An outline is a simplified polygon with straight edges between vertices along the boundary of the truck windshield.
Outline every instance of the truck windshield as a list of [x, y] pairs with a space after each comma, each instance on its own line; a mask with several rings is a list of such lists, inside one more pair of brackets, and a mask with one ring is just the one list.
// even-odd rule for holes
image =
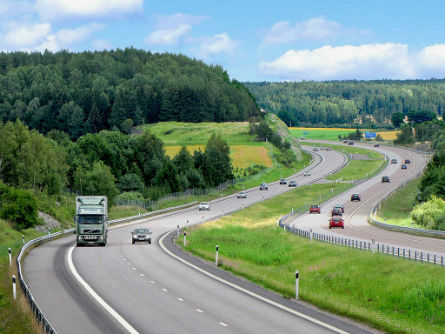
[[99, 224], [103, 222], [103, 216], [101, 215], [79, 215], [78, 218], [78, 223], [81, 224]]

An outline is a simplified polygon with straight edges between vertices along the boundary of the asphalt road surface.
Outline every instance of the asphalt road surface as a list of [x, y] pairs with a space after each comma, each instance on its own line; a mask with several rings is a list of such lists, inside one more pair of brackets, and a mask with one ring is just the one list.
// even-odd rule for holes
[[[233, 195], [211, 201], [211, 211], [198, 211], [197, 206], [172, 213], [168, 213], [111, 229], [107, 247], [74, 247], [74, 237], [63, 238], [44, 244], [32, 250], [24, 260], [24, 276], [35, 299], [52, 325], [58, 333], [242, 333], [315, 333], [338, 332], [364, 333], [369, 332], [365, 327], [336, 317], [327, 317], [325, 313], [311, 308], [309, 319], [281, 309], [213, 279], [179, 262], [162, 250], [157, 241], [163, 235], [178, 225], [182, 227], [213, 219], [289, 190], [298, 191], [276, 183], [271, 183], [268, 191], [260, 191], [258, 187], [248, 190], [248, 199], [238, 199]], [[304, 177], [302, 171], [287, 180], [295, 180], [300, 185], [313, 182], [339, 168], [344, 162], [344, 156], [334, 151], [320, 151], [311, 167], [311, 176]], [[148, 226], [153, 232], [153, 244], [132, 244], [130, 231], [136, 226]], [[365, 233], [367, 227], [353, 218], [344, 232]], [[419, 157], [411, 156], [413, 169], [423, 164]], [[389, 175], [394, 179], [400, 171], [390, 165]], [[382, 184], [369, 181], [358, 186], [376, 187]], [[399, 154], [398, 159], [405, 159], [405, 153], [395, 150], [392, 154]], [[397, 184], [393, 182], [384, 186], [389, 188]], [[320, 220], [320, 228], [324, 228]]]

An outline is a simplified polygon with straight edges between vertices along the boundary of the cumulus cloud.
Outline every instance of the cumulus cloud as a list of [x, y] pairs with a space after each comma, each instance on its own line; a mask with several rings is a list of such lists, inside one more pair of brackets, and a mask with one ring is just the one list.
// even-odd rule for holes
[[445, 45], [437, 45], [428, 47], [417, 53], [410, 53], [406, 44], [392, 43], [384, 44], [365, 44], [357, 46], [348, 45], [336, 47], [326, 46], [311, 50], [289, 50], [273, 61], [260, 63], [260, 70], [263, 74], [284, 80], [312, 80], [355, 79], [395, 79], [428, 78], [432, 72], [436, 78], [445, 76], [444, 55]]
[[4, 43], [3, 47], [12, 48], [12, 49], [16, 48], [20, 49], [35, 45], [42, 42], [44, 40], [51, 30], [51, 26], [49, 23], [35, 24], [17, 24], [15, 23], [10, 25], [8, 32], [2, 36], [3, 43]]
[[266, 34], [263, 40], [264, 43], [272, 44], [287, 43], [303, 40], [325, 41], [337, 36], [338, 34], [346, 32], [338, 22], [327, 20], [322, 17], [316, 17], [308, 20], [292, 24], [288, 21], [283, 21], [275, 23]]
[[222, 54], [230, 55], [233, 54], [237, 46], [237, 42], [236, 42], [229, 37], [227, 33], [222, 33], [220, 34], [216, 34], [212, 36], [208, 37], [200, 38], [200, 44], [197, 50], [197, 54], [201, 57], [205, 59], [211, 56]]
[[103, 50], [108, 50], [112, 49], [112, 45], [109, 41], [101, 39], [95, 39], [92, 43], [93, 49], [96, 50], [102, 51]]
[[148, 45], [175, 45], [186, 38], [190, 33], [193, 26], [200, 23], [207, 18], [203, 16], [194, 16], [181, 13], [177, 13], [169, 16], [156, 15], [155, 30], [148, 35], [144, 40]]
[[37, 0], [35, 6], [36, 9], [40, 17], [44, 20], [56, 20], [68, 17], [107, 17], [111, 15], [120, 15], [142, 11], [143, 0]]

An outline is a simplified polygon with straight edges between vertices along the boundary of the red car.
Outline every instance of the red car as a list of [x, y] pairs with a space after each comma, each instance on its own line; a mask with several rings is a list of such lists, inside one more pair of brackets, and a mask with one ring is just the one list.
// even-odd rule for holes
[[311, 205], [310, 210], [309, 214], [310, 212], [310, 214], [315, 213], [316, 213], [320, 214], [321, 212], [320, 206], [318, 205]]
[[344, 229], [344, 221], [342, 217], [333, 217], [329, 219], [329, 229], [331, 229], [333, 227], [342, 227], [340, 228]]

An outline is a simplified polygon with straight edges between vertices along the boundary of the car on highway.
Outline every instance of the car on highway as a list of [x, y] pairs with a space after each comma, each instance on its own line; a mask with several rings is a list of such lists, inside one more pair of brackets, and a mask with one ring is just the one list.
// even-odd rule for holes
[[344, 229], [344, 221], [342, 217], [333, 217], [329, 219], [329, 229], [331, 229], [333, 227], [339, 227], [343, 229]]
[[303, 176], [311, 176], [311, 172], [309, 171], [305, 171], [303, 174]]
[[360, 194], [356, 193], [355, 193], [351, 195], [351, 201], [361, 201], [361, 197]]
[[303, 137], [300, 137], [300, 140], [305, 140], [307, 138]]
[[342, 140], [344, 141], [342, 142], [347, 144], [348, 142], [348, 140]]
[[407, 165], [406, 164], [402, 164], [401, 167], [401, 169], [407, 169]]
[[326, 147], [326, 151], [331, 151], [331, 147]]
[[382, 176], [381, 182], [384, 183], [390, 183], [390, 179], [389, 176]]
[[297, 187], [297, 182], [293, 180], [291, 182], [290, 180], [288, 187]]
[[263, 182], [260, 186], [260, 190], [268, 190], [268, 188], [269, 188], [267, 183]]
[[373, 147], [379, 147], [379, 144], [377, 143], [373, 145], [375, 146]]
[[410, 164], [410, 159], [405, 159], [405, 164]]
[[320, 146], [320, 150], [325, 150], [325, 146]]
[[341, 209], [339, 208], [335, 208], [335, 207], [331, 210], [331, 214], [332, 218], [334, 216], [342, 216], [343, 213]]
[[241, 191], [237, 193], [236, 197], [239, 198], [247, 198], [247, 192], [245, 191]]
[[319, 205], [311, 205], [309, 212], [310, 214], [315, 213], [321, 214], [319, 213], [321, 213], [321, 209]]
[[341, 210], [342, 213], [344, 213], [344, 206], [341, 204], [337, 204], [332, 208], [337, 208]]
[[210, 209], [210, 203], [208, 202], [201, 202], [198, 206], [199, 211], [204, 210], [205, 210], [209, 211]]
[[391, 159], [391, 164], [397, 164], [397, 159]]
[[314, 151], [319, 151], [319, 148], [318, 147], [314, 147], [313, 150]]
[[280, 185], [286, 185], [287, 183], [286, 179], [285, 178], [281, 178], [280, 181]]
[[152, 232], [147, 228], [135, 228], [131, 233], [132, 237], [131, 238], [132, 244], [135, 244], [137, 242], [146, 242], [149, 244], [151, 244], [151, 236]]
[[349, 141], [348, 144], [349, 145], [354, 145], [354, 142], [353, 141]]

